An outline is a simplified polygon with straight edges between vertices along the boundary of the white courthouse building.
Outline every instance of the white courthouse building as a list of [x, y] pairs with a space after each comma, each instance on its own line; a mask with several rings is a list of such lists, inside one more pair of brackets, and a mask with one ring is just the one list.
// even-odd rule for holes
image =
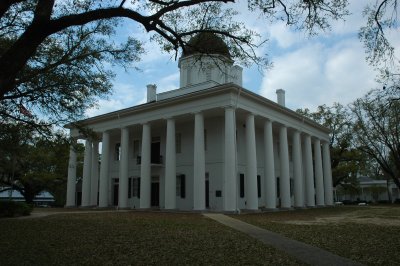
[[[74, 139], [85, 139], [85, 151], [82, 186], [82, 207], [116, 207], [126, 209], [140, 209], [157, 208], [169, 210], [192, 210], [229, 211], [324, 206], [333, 204], [333, 198], [328, 129], [285, 107], [285, 91], [277, 90], [278, 104], [242, 87], [242, 69], [232, 61], [227, 47], [219, 37], [203, 34], [193, 38], [179, 61], [180, 75], [180, 89], [157, 94], [155, 85], [147, 85], [147, 103], [79, 121], [77, 123], [95, 132], [96, 137], [86, 138], [72, 124], [66, 125]], [[76, 153], [71, 147], [69, 163], [66, 207], [76, 206]], [[99, 164], [99, 147], [101, 147], [101, 159]]]

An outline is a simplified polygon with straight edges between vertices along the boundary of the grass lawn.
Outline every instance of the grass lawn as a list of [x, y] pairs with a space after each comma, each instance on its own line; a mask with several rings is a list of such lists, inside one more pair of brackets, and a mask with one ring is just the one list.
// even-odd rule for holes
[[400, 265], [400, 207], [369, 207], [354, 207], [341, 207], [329, 208], [301, 210], [272, 213], [233, 215], [232, 217], [237, 218], [244, 221], [284, 235], [291, 238], [322, 248], [344, 257], [369, 265]]
[[27, 219], [0, 219], [1, 231], [0, 238], [0, 265], [150, 265], [283, 265], [297, 265], [301, 263], [287, 255], [249, 237], [217, 223], [199, 214], [148, 213], [136, 212], [106, 212], [102, 213], [57, 214], [41, 218]]

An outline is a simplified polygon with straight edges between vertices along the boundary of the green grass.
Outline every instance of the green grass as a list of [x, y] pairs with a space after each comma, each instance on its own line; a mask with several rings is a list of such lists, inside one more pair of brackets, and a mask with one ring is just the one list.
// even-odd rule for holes
[[2, 231], [0, 237], [0, 265], [150, 265], [299, 265], [298, 261], [279, 251], [245, 235], [228, 228], [198, 214], [147, 213], [135, 212], [114, 213], [58, 214], [42, 218], [28, 219], [4, 219], [0, 220]]
[[[400, 225], [393, 225], [393, 221], [400, 221], [400, 207], [338, 207], [332, 208], [301, 210], [286, 212], [254, 214], [239, 215], [232, 216], [234, 217], [269, 230], [280, 233], [286, 236], [327, 250], [344, 257], [369, 265], [400, 265]], [[322, 218], [328, 219], [321, 223], [317, 222]], [[347, 218], [345, 220], [335, 219], [335, 217]], [[287, 222], [297, 221], [299, 224], [292, 224]], [[375, 219], [371, 222], [370, 218]]]

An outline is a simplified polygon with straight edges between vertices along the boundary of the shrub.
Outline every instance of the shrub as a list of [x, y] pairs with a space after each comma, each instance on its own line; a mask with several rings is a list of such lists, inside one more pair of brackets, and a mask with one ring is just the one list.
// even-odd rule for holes
[[0, 218], [5, 217], [11, 217], [26, 216], [30, 215], [31, 211], [32, 211], [32, 207], [27, 204], [23, 202], [5, 201], [0, 201]]

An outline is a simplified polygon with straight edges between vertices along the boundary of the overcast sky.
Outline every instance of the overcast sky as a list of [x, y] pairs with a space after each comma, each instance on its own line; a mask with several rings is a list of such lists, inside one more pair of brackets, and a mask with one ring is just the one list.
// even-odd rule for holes
[[[379, 86], [375, 81], [376, 73], [366, 62], [364, 49], [357, 36], [359, 28], [366, 22], [361, 14], [366, 3], [376, 0], [355, 0], [350, 2], [350, 10], [352, 14], [344, 21], [335, 22], [331, 31], [311, 38], [302, 32], [295, 32], [282, 23], [272, 24], [257, 18], [247, 13], [241, 15], [251, 29], [256, 30], [269, 39], [269, 43], [264, 48], [273, 64], [272, 68], [261, 73], [254, 67], [243, 69], [243, 87], [272, 100], [276, 100], [275, 90], [281, 88], [286, 91], [286, 106], [292, 109], [307, 108], [314, 110], [319, 105], [325, 104], [331, 105], [335, 102], [339, 102], [345, 105], [362, 96], [371, 89]], [[162, 53], [155, 44], [147, 43], [146, 47], [147, 53], [143, 55], [141, 62], [137, 66], [141, 71], [117, 69], [117, 76], [114, 82], [114, 94], [107, 100], [100, 100], [98, 109], [91, 109], [86, 112], [89, 117], [133, 106], [145, 102], [146, 94], [146, 84], [156, 84], [158, 92], [166, 91], [179, 88], [179, 71], [177, 63], [171, 55]], [[121, 31], [121, 35], [134, 35], [142, 40], [146, 40], [150, 37], [139, 30], [137, 25], [130, 24]], [[397, 31], [392, 40], [396, 47], [400, 47], [400, 35]], [[245, 1], [241, 1], [238, 5], [245, 5]]]

